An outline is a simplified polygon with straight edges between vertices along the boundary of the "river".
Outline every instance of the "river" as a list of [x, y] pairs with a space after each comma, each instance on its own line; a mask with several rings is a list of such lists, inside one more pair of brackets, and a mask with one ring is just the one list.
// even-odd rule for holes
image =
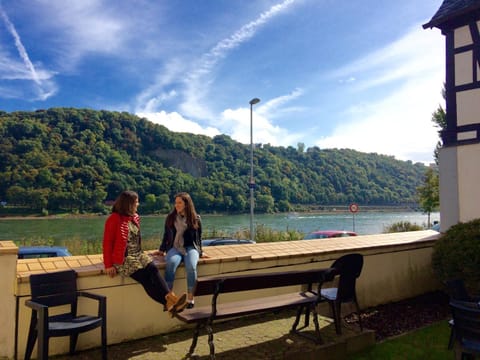
[[[262, 225], [268, 228], [281, 231], [294, 230], [305, 233], [317, 230], [354, 230], [360, 235], [383, 233], [386, 226], [403, 221], [425, 226], [428, 220], [427, 215], [417, 212], [359, 212], [354, 215], [350, 213], [340, 212], [306, 214], [302, 213], [284, 214], [260, 214], [254, 216], [254, 222], [256, 226]], [[12, 240], [19, 244], [43, 243], [47, 241], [52, 245], [63, 245], [71, 241], [85, 240], [88, 242], [101, 241], [105, 216], [91, 217], [67, 218], [32, 218], [0, 219], [0, 240]], [[249, 213], [240, 215], [202, 215], [202, 223], [204, 232], [213, 233], [213, 231], [230, 234], [243, 230], [248, 231], [250, 222]], [[142, 216], [142, 236], [146, 239], [160, 239], [163, 232], [163, 225], [165, 216]], [[432, 213], [430, 222], [439, 221], [439, 213]]]

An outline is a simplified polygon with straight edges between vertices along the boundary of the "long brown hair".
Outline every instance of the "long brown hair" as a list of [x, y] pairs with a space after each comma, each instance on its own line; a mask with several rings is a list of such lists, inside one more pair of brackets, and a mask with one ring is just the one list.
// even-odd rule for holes
[[[194, 204], [192, 199], [190, 195], [186, 192], [180, 192], [175, 195], [174, 199], [181, 198], [185, 205], [185, 212], [187, 225], [189, 228], [198, 229], [199, 226], [198, 215], [196, 212]], [[173, 209], [169, 214], [166, 219], [166, 223], [168, 227], [173, 227], [177, 213], [175, 205]]]
[[139, 198], [137, 192], [127, 190], [122, 192], [117, 198], [114, 203], [112, 207], [112, 213], [117, 213], [121, 215], [127, 216], [131, 216], [135, 215], [134, 211], [135, 205]]

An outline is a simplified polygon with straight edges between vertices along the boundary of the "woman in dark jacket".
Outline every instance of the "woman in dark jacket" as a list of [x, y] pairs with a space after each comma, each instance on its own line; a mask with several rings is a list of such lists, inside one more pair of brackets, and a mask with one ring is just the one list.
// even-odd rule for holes
[[191, 308], [194, 306], [193, 289], [197, 276], [197, 267], [198, 261], [202, 254], [201, 238], [202, 230], [200, 217], [195, 210], [194, 204], [189, 194], [185, 192], [180, 192], [175, 197], [174, 209], [170, 212], [165, 221], [163, 239], [159, 250], [161, 255], [165, 255], [166, 266], [165, 275], [165, 279], [170, 289], [173, 289], [176, 269], [183, 260], [187, 278], [187, 308]]

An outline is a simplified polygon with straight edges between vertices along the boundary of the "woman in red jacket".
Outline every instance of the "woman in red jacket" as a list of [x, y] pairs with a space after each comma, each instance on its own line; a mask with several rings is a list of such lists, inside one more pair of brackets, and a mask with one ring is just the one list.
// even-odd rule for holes
[[140, 219], [137, 210], [139, 203], [138, 193], [131, 191], [123, 191], [116, 200], [112, 208], [112, 213], [107, 219], [105, 223], [103, 242], [103, 258], [106, 274], [112, 277], [118, 274], [131, 277], [142, 285], [149, 296], [154, 300], [164, 305], [164, 310], [168, 310], [173, 317], [175, 313], [182, 311], [186, 305], [186, 294], [178, 297], [170, 290], [150, 256], [143, 252], [141, 248]]

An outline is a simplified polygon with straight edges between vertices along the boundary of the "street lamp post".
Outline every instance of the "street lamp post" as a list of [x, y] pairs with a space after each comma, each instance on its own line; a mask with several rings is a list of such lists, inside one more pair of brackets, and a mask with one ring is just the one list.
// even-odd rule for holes
[[253, 242], [255, 240], [253, 224], [254, 210], [254, 191], [255, 183], [253, 175], [253, 106], [261, 101], [257, 98], [254, 98], [249, 102], [250, 106], [250, 163], [250, 179], [249, 183], [250, 191], [250, 237]]

